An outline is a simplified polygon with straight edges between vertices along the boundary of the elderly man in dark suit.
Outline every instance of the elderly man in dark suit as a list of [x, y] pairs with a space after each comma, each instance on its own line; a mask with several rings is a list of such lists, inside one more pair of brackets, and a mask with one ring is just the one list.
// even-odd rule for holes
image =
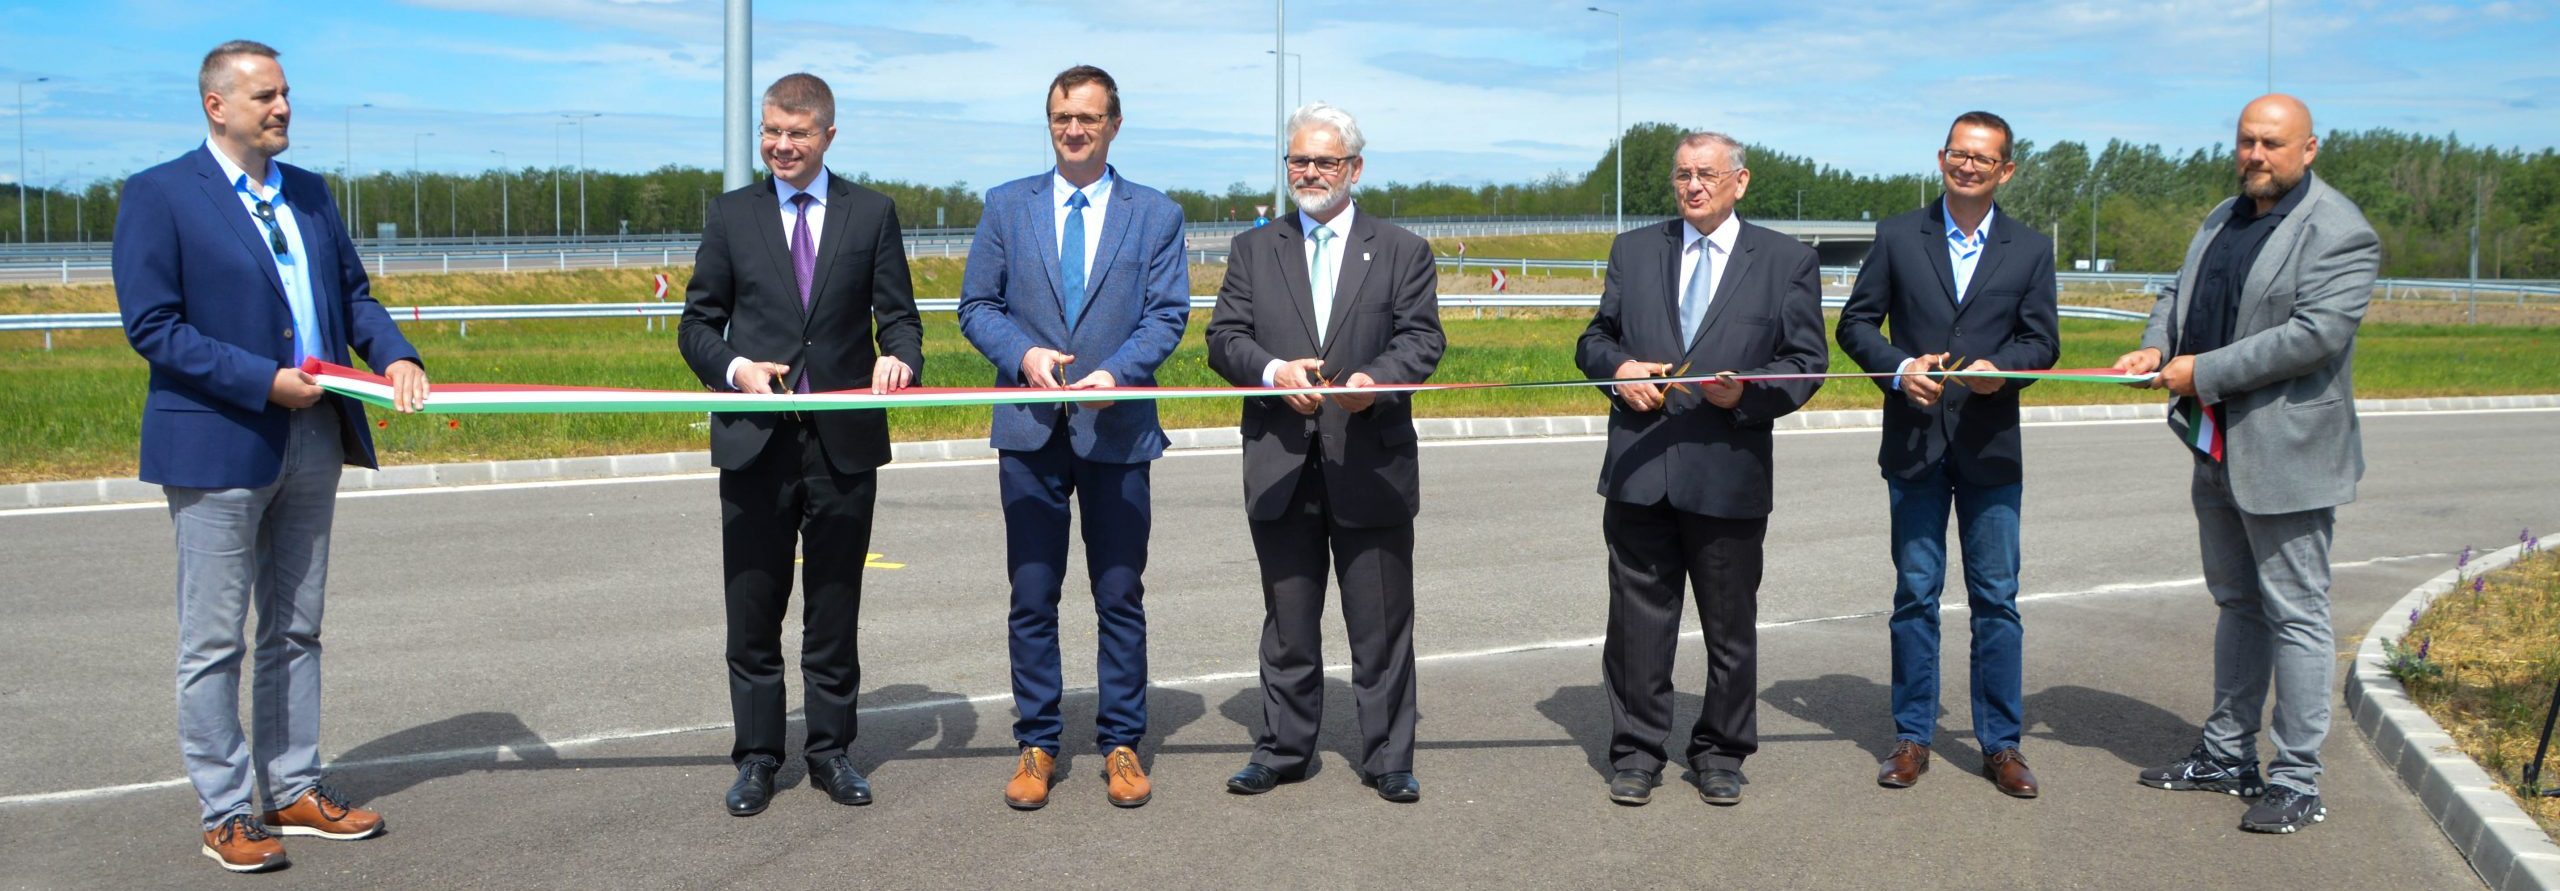
[[1885, 391], [1879, 461], [1889, 492], [1892, 560], [1897, 574], [1891, 615], [1892, 707], [1897, 743], [1877, 768], [1880, 786], [1910, 787], [1928, 767], [1938, 712], [1939, 602], [1946, 576], [1946, 526], [1951, 505], [1958, 519], [1971, 627], [1971, 717], [1986, 776], [2008, 796], [2033, 799], [2041, 788], [2019, 752], [2023, 718], [2023, 630], [2016, 604], [2023, 469], [2018, 394], [2031, 381], [1979, 378], [1945, 386], [1926, 372], [1952, 368], [1964, 356], [1962, 370], [2048, 369], [2058, 355], [2056, 290], [2051, 240], [1996, 208], [1993, 193], [2015, 173], [2010, 125], [1995, 114], [1975, 110], [1955, 119], [1937, 156], [1945, 189], [1941, 202], [1883, 221], [1837, 327], [1841, 349], [1867, 372], [1903, 372], [1876, 382]]
[[[2295, 97], [2272, 93], [2248, 103], [2239, 118], [2235, 151], [2240, 195], [2208, 213], [2173, 284], [2156, 301], [2141, 347], [2117, 360], [2119, 371], [2160, 373], [2154, 383], [2173, 392], [2170, 426], [2195, 456], [2190, 492], [2197, 517], [2205, 583], [2220, 610], [2213, 648], [2214, 706], [2195, 749], [2181, 760], [2139, 773], [2141, 783], [2164, 789], [2213, 791], [2257, 799], [2239, 825], [2250, 832], [2291, 833], [2326, 819], [2317, 784], [2336, 657], [2329, 603], [2329, 553], [2336, 507], [2353, 501], [2364, 466], [2352, 382], [2353, 345], [2380, 263], [2379, 240], [2354, 203], [2308, 170], [2320, 148], [2309, 109]], [[2268, 735], [2275, 752], [2262, 781], [2255, 746], [2271, 687], [2274, 701]]]
[[1611, 597], [1602, 669], [1613, 716], [1610, 797], [1621, 804], [1644, 805], [1659, 779], [1672, 712], [1671, 684], [1685, 580], [1694, 592], [1708, 655], [1706, 701], [1685, 753], [1704, 801], [1721, 806], [1740, 802], [1743, 760], [1756, 751], [1756, 599], [1772, 492], [1773, 421], [1801, 407], [1819, 385], [1814, 380], [1738, 381], [1672, 386], [1643, 382], [1664, 373], [1818, 374], [1827, 368], [1816, 254], [1810, 248], [1733, 214], [1750, 181], [1742, 145], [1722, 133], [1692, 133], [1676, 149], [1672, 182], [1680, 219], [1623, 233], [1612, 245], [1601, 305], [1580, 340], [1576, 361], [1588, 377], [1627, 380], [1614, 386], [1600, 485]]
[[[208, 52], [198, 72], [198, 96], [210, 134], [202, 147], [133, 176], [124, 187], [113, 244], [114, 281], [125, 333], [150, 370], [141, 421], [140, 480], [164, 486], [177, 543], [177, 720], [185, 768], [201, 804], [202, 853], [228, 871], [259, 872], [287, 865], [279, 835], [366, 839], [384, 830], [381, 814], [355, 807], [324, 783], [319, 754], [321, 627], [336, 491], [343, 464], [376, 465], [361, 404], [322, 391], [300, 367], [307, 358], [344, 365], [353, 351], [391, 381], [399, 411], [415, 411], [429, 387], [416, 352], [370, 293], [369, 280], [321, 176], [273, 160], [288, 148], [292, 103], [276, 49], [236, 40]], [[254, 602], [259, 617], [254, 645], [253, 734], [244, 734], [239, 707], [246, 616]]]
[[[921, 332], [894, 204], [888, 197], [829, 174], [822, 160], [835, 135], [833, 93], [819, 77], [792, 73], [764, 92], [759, 132], [771, 177], [718, 197], [710, 208], [678, 332], [680, 353], [706, 387], [750, 393], [899, 390], [915, 382], [922, 371]], [[885, 411], [875, 410], [711, 414], [710, 446], [719, 479], [728, 670], [735, 734], [731, 756], [739, 774], [724, 798], [730, 814], [749, 817], [767, 808], [787, 742], [781, 625], [787, 610], [797, 543], [804, 563], [802, 670], [810, 784], [843, 805], [868, 804], [873, 790], [846, 753], [855, 736], [859, 671], [856, 632], [877, 490], [876, 468], [891, 460]]]
[[[1360, 776], [1388, 801], [1415, 802], [1422, 792], [1413, 770], [1416, 694], [1412, 637], [1414, 519], [1420, 508], [1416, 439], [1408, 394], [1348, 394], [1327, 398], [1300, 396], [1245, 399], [1240, 423], [1247, 518], [1261, 570], [1266, 610], [1260, 653], [1265, 719], [1250, 762], [1227, 782], [1230, 792], [1255, 795], [1310, 772], [1322, 717], [1322, 618], [1329, 562], [1340, 582], [1361, 735]], [[1237, 235], [1207, 336], [1211, 367], [1235, 385], [1301, 387], [1332, 381], [1348, 387], [1421, 382], [1433, 372], [1445, 345], [1436, 310], [1436, 271], [1427, 240], [1356, 209], [1351, 193], [1362, 172], [1365, 140], [1351, 114], [1316, 102], [1292, 114], [1287, 165], [1298, 211], [1279, 224]]]

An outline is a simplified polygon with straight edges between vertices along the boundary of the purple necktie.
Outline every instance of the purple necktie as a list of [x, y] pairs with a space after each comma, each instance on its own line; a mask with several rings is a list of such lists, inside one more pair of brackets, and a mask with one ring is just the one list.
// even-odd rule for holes
[[[810, 194], [803, 192], [791, 197], [796, 214], [790, 245], [794, 272], [800, 300], [805, 314], [810, 308], [812, 282], [815, 270], [814, 240], [809, 226], [807, 210], [814, 199]], [[800, 374], [794, 389], [801, 394], [811, 392], [806, 370]]]

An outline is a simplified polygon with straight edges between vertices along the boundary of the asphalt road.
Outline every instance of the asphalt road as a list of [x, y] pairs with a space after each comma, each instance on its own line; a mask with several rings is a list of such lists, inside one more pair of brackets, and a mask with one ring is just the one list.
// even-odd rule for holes
[[[2028, 755], [2047, 788], [2041, 800], [2010, 801], [1980, 779], [1965, 709], [1962, 613], [1949, 614], [1939, 762], [1914, 790], [1877, 789], [1872, 762], [1887, 746], [1886, 533], [1871, 430], [1785, 435], [1762, 601], [1761, 749], [1741, 806], [1710, 809], [1677, 784], [1633, 810], [1604, 799], [1605, 699], [1596, 684], [1605, 598], [1592, 440], [1444, 444], [1427, 448], [1419, 573], [1423, 803], [1382, 803], [1353, 779], [1347, 670], [1332, 675], [1325, 762], [1318, 776], [1256, 799], [1227, 796], [1220, 783], [1249, 753], [1259, 604], [1231, 452], [1172, 456], [1156, 465], [1155, 563], [1149, 573], [1155, 802], [1132, 812], [1107, 807], [1090, 751], [1091, 697], [1070, 699], [1068, 777], [1045, 812], [1013, 813], [998, 798], [1012, 763], [995, 469], [977, 461], [884, 470], [875, 569], [863, 618], [864, 719], [855, 759], [877, 784], [878, 804], [843, 808], [808, 790], [795, 763], [775, 807], [752, 820], [727, 817], [717, 799], [729, 780], [713, 483], [708, 477], [390, 493], [341, 500], [328, 624], [326, 745], [341, 789], [389, 814], [391, 835], [362, 843], [292, 842], [294, 865], [262, 886], [585, 887], [1737, 886], [1742, 887], [2479, 887], [2407, 790], [2383, 771], [2340, 710], [2327, 749], [2330, 822], [2290, 838], [2238, 833], [2239, 800], [2137, 787], [2134, 770], [2184, 753], [2207, 707], [2211, 607], [2200, 586], [2184, 453], [2157, 423], [2040, 426], [2031, 430], [2025, 547]], [[172, 553], [163, 509], [0, 513], [0, 728], [0, 887], [169, 887], [209, 882], [172, 736]], [[2554, 522], [2560, 412], [2368, 416], [2364, 499], [2340, 512], [2335, 556], [2340, 653], [2382, 609], [2470, 546], [2501, 546], [2523, 526]], [[1066, 648], [1070, 684], [1091, 680], [1092, 633], [1070, 588]], [[1693, 633], [1678, 677], [1687, 714], [1702, 680]]]

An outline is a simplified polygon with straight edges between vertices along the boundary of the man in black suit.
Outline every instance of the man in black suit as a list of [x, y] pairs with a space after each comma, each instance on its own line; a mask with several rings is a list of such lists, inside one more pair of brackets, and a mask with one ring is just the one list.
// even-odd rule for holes
[[[897, 391], [917, 381], [922, 368], [921, 333], [895, 207], [888, 197], [829, 175], [822, 162], [835, 135], [833, 93], [820, 78], [794, 73], [777, 80], [762, 96], [761, 152], [774, 177], [722, 195], [710, 207], [679, 330], [679, 349], [698, 377], [712, 389], [751, 392]], [[796, 541], [805, 543], [802, 665], [810, 781], [842, 804], [868, 804], [872, 791], [845, 753], [856, 732], [857, 619], [876, 491], [875, 468], [891, 460], [885, 412], [861, 411], [711, 414], [711, 456], [720, 473], [727, 648], [738, 778], [725, 797], [730, 813], [748, 817], [767, 807], [787, 741], [780, 632], [789, 597]]]
[[1888, 486], [1895, 587], [1890, 627], [1895, 748], [1878, 764], [1877, 782], [1888, 788], [1909, 787], [1927, 769], [1938, 711], [1939, 599], [1945, 582], [1947, 522], [1951, 504], [1958, 518], [1971, 626], [1971, 709], [1975, 738], [1985, 757], [1985, 776], [2011, 797], [2036, 798], [2040, 787], [2018, 751], [2023, 720], [2021, 621], [2016, 606], [2022, 473], [2018, 392], [2032, 381], [1973, 378], [1949, 387], [1923, 373], [1938, 369], [2023, 370], [2050, 368], [2058, 354], [2053, 250], [2050, 239], [1997, 210], [1992, 195], [2014, 172], [2011, 129], [1998, 115], [1975, 110], [1956, 118], [1937, 157], [1945, 187], [1941, 202], [1883, 221], [1837, 327], [1842, 350], [1868, 372], [1902, 372], [1876, 381], [1885, 392], [1879, 464]]
[[[1311, 770], [1322, 717], [1322, 619], [1329, 557], [1340, 582], [1362, 741], [1360, 775], [1387, 801], [1417, 802], [1421, 790], [1413, 772], [1416, 693], [1412, 639], [1414, 518], [1420, 509], [1416, 438], [1407, 394], [1248, 398], [1242, 407], [1243, 479], [1250, 531], [1260, 565], [1267, 609], [1260, 649], [1265, 721], [1249, 763], [1227, 782], [1230, 792], [1255, 795]], [[1288, 169], [1298, 211], [1283, 222], [1237, 235], [1207, 334], [1209, 363], [1236, 386], [1304, 387], [1332, 381], [1347, 387], [1422, 382], [1433, 372], [1445, 345], [1436, 310], [1436, 270], [1428, 242], [1406, 230], [1356, 211], [1350, 194], [1362, 171], [1363, 136], [1348, 112], [1315, 102], [1291, 116]]]
[[1708, 660], [1706, 700], [1686, 755], [1704, 801], [1721, 806], [1740, 802], [1743, 760], [1756, 750], [1756, 598], [1772, 492], [1772, 423], [1809, 400], [1819, 381], [1718, 381], [1676, 387], [1642, 382], [1668, 372], [1760, 374], [1822, 373], [1827, 367], [1816, 254], [1809, 247], [1733, 215], [1750, 181], [1743, 147], [1729, 136], [1712, 132], [1688, 134], [1675, 152], [1672, 185], [1681, 218], [1623, 233], [1612, 245], [1601, 305], [1580, 340], [1575, 361], [1588, 377], [1629, 380], [1614, 387], [1598, 493], [1605, 497], [1603, 531], [1609, 553], [1610, 609], [1602, 663], [1613, 716], [1610, 799], [1624, 805], [1646, 804], [1665, 761], [1684, 578], [1695, 592]]

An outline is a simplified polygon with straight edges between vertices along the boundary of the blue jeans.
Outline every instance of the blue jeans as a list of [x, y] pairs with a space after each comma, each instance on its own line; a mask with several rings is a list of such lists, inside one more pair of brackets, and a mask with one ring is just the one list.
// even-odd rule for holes
[[[180, 741], [185, 768], [200, 800], [202, 825], [209, 830], [233, 816], [289, 805], [323, 778], [319, 759], [321, 623], [331, 527], [343, 455], [335, 406], [325, 399], [318, 406], [293, 412], [279, 480], [255, 489], [165, 488], [178, 548], [176, 692]], [[244, 736], [239, 708], [243, 655], [252, 656], [252, 731]], [[253, 643], [242, 631], [253, 604], [257, 618]]]
[[1898, 738], [1926, 746], [1932, 743], [1938, 709], [1940, 636], [1939, 603], [1945, 584], [1947, 524], [1951, 502], [1957, 517], [1971, 625], [1971, 706], [1976, 740], [1986, 755], [2017, 746], [2023, 729], [2022, 627], [2016, 606], [2021, 485], [1985, 486], [1965, 482], [1943, 461], [1916, 481], [1887, 477], [1891, 506], [1891, 541], [1897, 580], [1889, 626], [1892, 652], [1892, 705]]
[[1063, 433], [1036, 451], [999, 450], [999, 488], [1006, 522], [1007, 562], [1010, 581], [1009, 648], [1017, 715], [1014, 731], [1018, 744], [1057, 754], [1062, 730], [1063, 679], [1058, 639], [1062, 588], [1069, 569], [1070, 498], [1083, 510], [1082, 538], [1097, 622], [1097, 751], [1138, 744], [1146, 733], [1147, 655], [1142, 581], [1151, 526], [1150, 463], [1112, 464], [1077, 458]]

